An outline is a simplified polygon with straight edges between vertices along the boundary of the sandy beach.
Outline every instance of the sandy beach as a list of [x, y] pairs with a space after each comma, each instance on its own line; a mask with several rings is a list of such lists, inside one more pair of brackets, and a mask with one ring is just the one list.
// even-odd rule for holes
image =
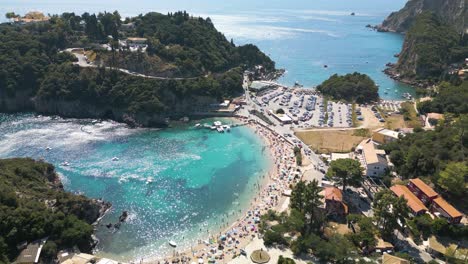
[[[222, 232], [208, 235], [205, 240], [199, 240], [197, 245], [188, 250], [178, 252], [176, 247], [172, 256], [168, 256], [163, 259], [146, 259], [138, 260], [133, 263], [190, 263], [227, 263], [233, 260], [239, 261], [243, 259], [247, 260], [245, 256], [241, 254], [241, 249], [245, 250], [248, 245], [250, 247], [263, 244], [258, 229], [258, 225], [260, 221], [260, 216], [272, 209], [279, 211], [283, 211], [287, 210], [289, 203], [289, 197], [283, 195], [284, 192], [289, 190], [290, 185], [300, 180], [302, 173], [298, 171], [293, 151], [293, 145], [281, 136], [258, 123], [251, 122], [246, 125], [254, 130], [256, 134], [262, 138], [272, 159], [271, 170], [262, 179], [260, 184], [254, 183], [258, 192], [251, 202], [247, 211], [238, 219], [231, 219], [232, 223], [229, 227]], [[242, 118], [237, 120], [245, 122]]]

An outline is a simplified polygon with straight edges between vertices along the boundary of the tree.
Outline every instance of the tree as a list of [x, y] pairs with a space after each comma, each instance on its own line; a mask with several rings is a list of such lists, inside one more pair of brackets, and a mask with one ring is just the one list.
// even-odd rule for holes
[[13, 12], [7, 12], [5, 15], [6, 18], [8, 19], [12, 19], [18, 17], [18, 15]]
[[322, 203], [323, 196], [320, 194], [322, 190], [318, 185], [318, 181], [314, 179], [314, 180], [306, 185], [303, 181], [299, 182], [294, 188], [292, 192], [291, 201], [291, 208], [296, 209], [305, 215], [305, 220], [306, 224], [305, 233], [309, 233], [312, 231], [319, 231], [324, 220], [322, 215], [318, 208]]
[[454, 162], [448, 164], [444, 170], [440, 172], [438, 181], [437, 182], [440, 187], [449, 193], [458, 196], [462, 196], [466, 191], [466, 180], [468, 177], [468, 166], [463, 162]]
[[392, 234], [393, 230], [398, 229], [399, 225], [405, 225], [405, 220], [409, 214], [409, 210], [407, 206], [407, 201], [402, 197], [398, 197], [394, 196], [392, 192], [388, 190], [384, 190], [375, 194], [374, 201], [372, 206], [374, 211], [374, 217], [376, 221], [378, 227], [381, 231], [383, 236], [389, 237]]
[[293, 259], [289, 258], [285, 258], [281, 255], [280, 255], [278, 260], [277, 263], [278, 264], [294, 264], [296, 263]]
[[344, 191], [348, 185], [359, 187], [363, 179], [363, 170], [359, 161], [351, 159], [337, 159], [339, 160], [332, 161], [329, 168], [327, 172], [327, 176], [338, 182], [342, 186]]
[[378, 92], [378, 88], [374, 81], [370, 77], [365, 74], [356, 73], [348, 74], [342, 76], [335, 74], [318, 86], [317, 85], [317, 90], [323, 94], [331, 97], [337, 100], [345, 100], [349, 102], [366, 103], [377, 101], [379, 98]]

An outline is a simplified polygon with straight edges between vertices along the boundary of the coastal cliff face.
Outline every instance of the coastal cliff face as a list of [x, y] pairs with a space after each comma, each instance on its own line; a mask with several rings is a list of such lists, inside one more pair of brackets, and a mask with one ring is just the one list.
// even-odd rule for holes
[[375, 28], [380, 31], [387, 31], [405, 33], [405, 39], [397, 62], [384, 71], [394, 79], [414, 85], [423, 87], [440, 79], [449, 64], [462, 61], [468, 54], [464, 38], [462, 37], [463, 33], [468, 31], [464, 20], [468, 16], [467, 5], [468, 0], [410, 0], [400, 11], [390, 14], [386, 20], [380, 25]]
[[[167, 111], [160, 113], [139, 113], [135, 114], [121, 109], [110, 107], [101, 107], [86, 103], [78, 100], [72, 101], [43, 100], [38, 98], [32, 99], [33, 111], [43, 114], [50, 115], [59, 115], [64, 117], [77, 118], [95, 118], [97, 119], [104, 118], [126, 123], [132, 126], [157, 127], [162, 127], [167, 125], [166, 118], [179, 118], [186, 115], [189, 116], [199, 110], [197, 106], [209, 105], [217, 102], [214, 98], [203, 96], [195, 96], [180, 100], [173, 94], [166, 94], [165, 99], [171, 106], [171, 111]], [[0, 111], [2, 111], [1, 106]]]
[[381, 31], [388, 31], [402, 33], [407, 32], [416, 20], [417, 15], [427, 11], [432, 12], [444, 22], [454, 27], [459, 33], [463, 32], [467, 33], [468, 28], [465, 21], [468, 21], [468, 0], [409, 0], [404, 8], [396, 12], [391, 13], [378, 28]]

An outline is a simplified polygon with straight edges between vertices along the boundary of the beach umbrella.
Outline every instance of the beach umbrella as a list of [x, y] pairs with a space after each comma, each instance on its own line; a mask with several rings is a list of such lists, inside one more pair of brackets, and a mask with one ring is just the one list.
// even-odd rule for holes
[[199, 258], [198, 261], [199, 264], [203, 264], [204, 262], [205, 261], [201, 258]]

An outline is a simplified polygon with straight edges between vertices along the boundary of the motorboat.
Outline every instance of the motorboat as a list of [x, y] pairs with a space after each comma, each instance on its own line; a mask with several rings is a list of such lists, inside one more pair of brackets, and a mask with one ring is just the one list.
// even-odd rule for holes
[[60, 164], [63, 166], [70, 166], [70, 163], [66, 161]]
[[45, 150], [49, 151], [53, 149], [51, 147], [47, 147], [46, 146]]
[[118, 157], [114, 157], [113, 156], [112, 161], [118, 161], [120, 159]]
[[171, 240], [170, 242], [169, 240], [169, 244], [170, 246], [176, 248], [174, 247], [178, 247], [177, 246], [176, 242], [175, 242]]
[[195, 124], [195, 128], [200, 128], [202, 125], [200, 123], [196, 123], [198, 124]]
[[153, 182], [153, 178], [151, 177], [149, 177], [146, 182], [146, 184], [151, 184]]

